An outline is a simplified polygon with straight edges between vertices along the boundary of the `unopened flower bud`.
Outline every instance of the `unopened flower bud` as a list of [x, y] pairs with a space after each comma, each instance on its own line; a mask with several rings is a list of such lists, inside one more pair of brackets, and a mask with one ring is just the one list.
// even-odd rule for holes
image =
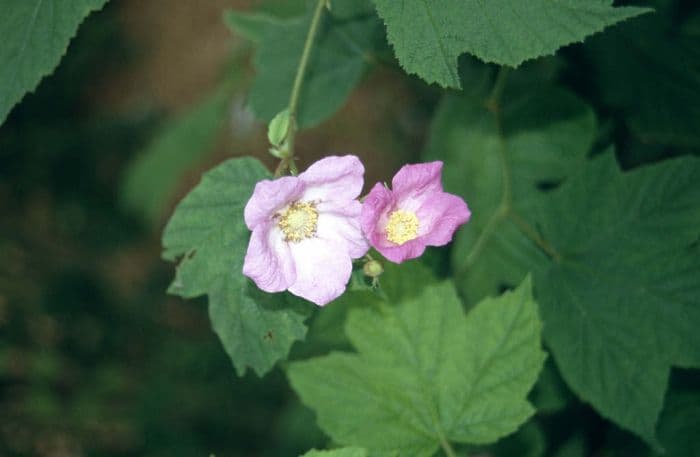
[[368, 260], [363, 266], [363, 271], [365, 275], [371, 278], [376, 278], [380, 276], [384, 271], [383, 267], [379, 261], [375, 260]]

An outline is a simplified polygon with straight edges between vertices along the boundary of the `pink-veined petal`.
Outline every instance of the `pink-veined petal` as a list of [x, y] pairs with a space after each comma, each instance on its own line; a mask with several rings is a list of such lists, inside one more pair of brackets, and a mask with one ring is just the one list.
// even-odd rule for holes
[[387, 222], [389, 212], [393, 209], [395, 202], [392, 192], [381, 183], [377, 183], [365, 198], [362, 207], [360, 219], [362, 230], [364, 234], [372, 246], [378, 249], [381, 246], [388, 245], [388, 241], [385, 234], [385, 229]]
[[358, 158], [352, 155], [344, 156], [329, 156], [314, 163], [305, 171], [299, 175], [299, 179], [304, 183], [305, 189], [302, 199], [306, 201], [315, 201], [319, 202], [337, 200], [352, 200], [357, 198], [362, 190], [363, 184], [364, 167]]
[[319, 214], [317, 230], [317, 235], [319, 238], [336, 241], [342, 243], [346, 246], [346, 250], [353, 259], [361, 257], [366, 254], [369, 248], [368, 243], [362, 232], [360, 225], [360, 216], [362, 208], [362, 204], [356, 200], [352, 200], [348, 202], [336, 202], [338, 201], [320, 203], [317, 207]]
[[290, 292], [314, 303], [319, 306], [323, 306], [341, 295], [345, 290], [352, 271], [352, 261], [342, 245], [336, 242], [319, 238], [310, 238], [297, 243], [289, 243], [296, 270], [296, 280], [289, 288]]
[[375, 246], [376, 249], [385, 257], [389, 260], [395, 263], [401, 263], [404, 261], [419, 257], [425, 252], [425, 243], [420, 240], [420, 237], [400, 245], [397, 245], [387, 241], [387, 242], [380, 246]]
[[275, 226], [271, 224], [263, 224], [255, 229], [251, 236], [243, 266], [243, 274], [251, 278], [260, 289], [267, 292], [279, 292], [287, 289], [296, 279], [296, 273], [293, 259], [288, 243], [284, 241], [281, 231]]
[[288, 204], [300, 198], [304, 189], [304, 184], [296, 177], [282, 177], [275, 180], [264, 180], [257, 183], [253, 193], [244, 210], [244, 217], [246, 224], [251, 231], [259, 225], [268, 223], [274, 214]]
[[470, 219], [471, 213], [463, 199], [455, 195], [443, 192], [437, 192], [429, 197], [416, 213], [419, 220], [419, 230], [420, 240], [427, 245], [436, 246], [443, 246], [451, 241], [456, 230]]
[[442, 191], [441, 175], [443, 164], [440, 160], [434, 162], [415, 164], [408, 164], [403, 166], [392, 179], [392, 190], [397, 200], [400, 201], [407, 199], [422, 199], [422, 195]]

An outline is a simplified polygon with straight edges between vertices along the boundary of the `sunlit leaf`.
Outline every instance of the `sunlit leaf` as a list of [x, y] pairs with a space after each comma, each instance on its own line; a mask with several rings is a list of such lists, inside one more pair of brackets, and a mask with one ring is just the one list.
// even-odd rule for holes
[[602, 30], [606, 27], [649, 10], [635, 7], [612, 7], [612, 0], [532, 0], [524, 1], [502, 0], [447, 0], [429, 2], [425, 0], [374, 0], [378, 12], [385, 22], [389, 41], [393, 46], [398, 60], [408, 73], [417, 75], [430, 83], [435, 82], [444, 87], [460, 88], [460, 82], [457, 67], [458, 56], [469, 52], [484, 61], [503, 65], [516, 66], [529, 59], [552, 54], [564, 45], [582, 41], [585, 37]]
[[[440, 442], [446, 440], [464, 443], [489, 443], [515, 431], [534, 411], [525, 396], [536, 380], [545, 356], [540, 347], [540, 323], [531, 293], [530, 280], [526, 280], [517, 290], [496, 299], [485, 299], [465, 316], [452, 284], [446, 282], [425, 286], [420, 293], [410, 293], [397, 300], [394, 292], [386, 291], [387, 301], [379, 300], [370, 306], [351, 310], [345, 331], [358, 353], [334, 352], [327, 356], [291, 364], [288, 373], [292, 385], [305, 403], [317, 412], [319, 426], [339, 444], [363, 446], [372, 451], [398, 451], [399, 455], [430, 456], [440, 447]], [[416, 283], [409, 275], [402, 283]]]
[[302, 339], [307, 331], [304, 323], [309, 307], [287, 294], [266, 294], [258, 290], [241, 272], [249, 234], [243, 218], [243, 209], [252, 192], [256, 182], [270, 176], [261, 163], [250, 158], [228, 160], [205, 174], [201, 182], [178, 205], [163, 234], [163, 258], [172, 261], [180, 260], [175, 278], [168, 291], [188, 299], [207, 294], [209, 301], [209, 310], [213, 328], [219, 336], [239, 375], [243, 375], [249, 366], [260, 376], [270, 370], [277, 361], [285, 357], [294, 341]]

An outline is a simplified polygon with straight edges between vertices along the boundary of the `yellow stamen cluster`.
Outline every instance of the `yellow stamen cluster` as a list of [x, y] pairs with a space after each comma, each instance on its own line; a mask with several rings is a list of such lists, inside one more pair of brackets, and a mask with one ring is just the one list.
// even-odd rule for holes
[[417, 217], [413, 212], [401, 210], [396, 210], [390, 214], [386, 229], [387, 239], [392, 242], [398, 245], [401, 245], [417, 237], [419, 225], [419, 221]]
[[278, 225], [285, 236], [285, 241], [292, 242], [299, 242], [315, 235], [317, 229], [318, 217], [318, 212], [313, 202], [293, 202], [280, 218]]

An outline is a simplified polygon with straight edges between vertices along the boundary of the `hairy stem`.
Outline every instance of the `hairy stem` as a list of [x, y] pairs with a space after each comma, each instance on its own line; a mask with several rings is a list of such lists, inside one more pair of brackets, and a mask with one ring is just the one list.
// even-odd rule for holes
[[292, 175], [298, 174], [294, 156], [295, 137], [297, 132], [297, 114], [298, 106], [301, 90], [309, 59], [322, 14], [326, 4], [326, 0], [318, 0], [314, 12], [304, 46], [301, 58], [294, 81], [289, 103], [289, 124], [286, 141], [288, 149], [288, 156], [282, 159], [280, 175], [287, 167]]
[[447, 457], [457, 457], [457, 455], [447, 439], [443, 436], [441, 434], [440, 439], [440, 443], [443, 450], [446, 456]]
[[509, 218], [520, 231], [552, 259], [557, 262], [561, 261], [561, 255], [544, 239], [539, 234], [529, 223], [512, 209], [512, 186], [504, 134], [502, 126], [501, 100], [506, 84], [509, 71], [507, 67], [500, 67], [490, 94], [485, 103], [487, 109], [493, 114], [499, 139], [498, 153], [500, 158], [502, 175], [501, 199], [499, 205], [491, 215], [466, 258], [465, 261], [456, 274], [461, 275], [474, 264], [500, 223]]
[[508, 214], [508, 216], [525, 236], [529, 238], [534, 243], [552, 259], [557, 262], [561, 262], [562, 259], [559, 253], [543, 238], [540, 235], [531, 225], [518, 214], [512, 210]]
[[488, 98], [487, 97], [486, 105], [489, 110], [496, 113], [500, 110], [500, 103], [506, 84], [507, 79], [509, 72], [509, 68], [504, 66], [500, 66], [492, 90]]

